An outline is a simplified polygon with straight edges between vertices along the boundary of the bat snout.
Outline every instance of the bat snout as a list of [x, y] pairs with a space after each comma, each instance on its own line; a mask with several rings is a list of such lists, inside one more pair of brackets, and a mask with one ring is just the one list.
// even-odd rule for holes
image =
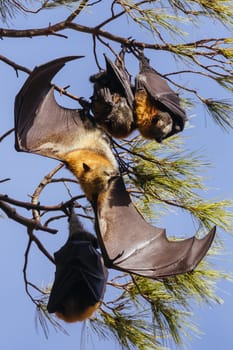
[[173, 126], [173, 122], [171, 117], [169, 113], [165, 112], [159, 112], [153, 119], [152, 132], [154, 136], [154, 139], [158, 142], [162, 142], [162, 140], [166, 138], [168, 134], [172, 131]]
[[105, 176], [106, 176], [108, 177], [110, 181], [119, 177], [120, 175], [119, 171], [115, 170], [105, 170], [104, 172]]

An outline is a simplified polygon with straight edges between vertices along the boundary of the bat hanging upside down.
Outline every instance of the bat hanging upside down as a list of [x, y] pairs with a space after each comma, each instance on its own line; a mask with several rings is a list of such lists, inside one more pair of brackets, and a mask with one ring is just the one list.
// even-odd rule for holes
[[94, 90], [92, 98], [91, 108], [97, 123], [112, 136], [118, 138], [125, 138], [133, 131], [135, 127], [133, 111], [133, 104], [134, 98], [129, 78], [124, 65], [124, 49], [123, 49], [114, 63], [105, 55], [106, 70], [91, 76], [90, 81], [94, 83]]
[[50, 83], [51, 79], [64, 65], [68, 61], [77, 57], [64, 57], [35, 68], [16, 97], [15, 104], [15, 122], [16, 150], [33, 153], [57, 159], [62, 160], [78, 179], [87, 197], [91, 202], [95, 212], [96, 220], [96, 233], [105, 264], [107, 267], [156, 279], [186, 272], [193, 270], [208, 251], [215, 234], [215, 226], [202, 240], [193, 237], [180, 241], [169, 241], [166, 237], [165, 230], [148, 224], [135, 208], [126, 189], [118, 170], [118, 165], [113, 155], [109, 144], [104, 134], [98, 129], [85, 110], [71, 110], [58, 105], [55, 100], [53, 88]]
[[140, 71], [135, 80], [135, 104], [136, 126], [143, 137], [150, 139], [154, 139], [158, 142], [162, 142], [166, 138], [175, 134], [183, 130], [187, 118], [184, 110], [181, 108], [179, 96], [169, 87], [165, 79], [164, 79], [150, 66], [149, 61], [144, 55], [142, 51], [137, 56], [140, 62]]
[[55, 276], [55, 280], [52, 287], [47, 307], [48, 313], [55, 313], [57, 317], [67, 322], [71, 322], [82, 321], [90, 317], [99, 307], [104, 294], [107, 280], [108, 272], [104, 265], [101, 255], [97, 250], [98, 244], [96, 237], [85, 231], [74, 212], [72, 212], [69, 221], [69, 237], [66, 243], [54, 254], [56, 269]]

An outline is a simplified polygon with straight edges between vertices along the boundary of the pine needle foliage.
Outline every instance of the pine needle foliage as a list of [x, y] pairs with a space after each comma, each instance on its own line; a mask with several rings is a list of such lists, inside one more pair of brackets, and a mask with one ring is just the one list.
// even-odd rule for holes
[[3, 21], [7, 21], [7, 19], [12, 18], [16, 15], [15, 14], [21, 11], [20, 3], [13, 0], [0, 0], [0, 17], [1, 17]]
[[[213, 118], [214, 121], [224, 129], [227, 131], [228, 129], [233, 127], [233, 121], [232, 117], [233, 113], [233, 108], [232, 103], [231, 101], [223, 100], [206, 99], [204, 102], [208, 110], [208, 111]], [[230, 82], [228, 79], [228, 83], [226, 80], [225, 84], [229, 83]]]
[[204, 182], [205, 180], [203, 174], [209, 164], [202, 157], [198, 156], [198, 152], [184, 152], [180, 138], [176, 136], [172, 139], [164, 142], [162, 146], [156, 143], [145, 141], [139, 138], [133, 143], [131, 143], [133, 155], [132, 170], [129, 177], [134, 181], [136, 195], [139, 188], [144, 198], [139, 200], [145, 205], [144, 210], [148, 207], [148, 202], [153, 203], [153, 209], [156, 210], [155, 203], [159, 204], [168, 209], [170, 207], [183, 209], [191, 214], [197, 221], [200, 227], [209, 229], [211, 226], [216, 225], [226, 231], [231, 231], [233, 222], [233, 215], [230, 209], [233, 204], [231, 200], [223, 200], [219, 201], [213, 200], [202, 200], [206, 190]]
[[47, 0], [44, 6], [44, 9], [52, 9], [56, 7], [61, 6], [72, 7], [77, 6], [83, 1], [71, 0], [49, 0], [48, 2]]

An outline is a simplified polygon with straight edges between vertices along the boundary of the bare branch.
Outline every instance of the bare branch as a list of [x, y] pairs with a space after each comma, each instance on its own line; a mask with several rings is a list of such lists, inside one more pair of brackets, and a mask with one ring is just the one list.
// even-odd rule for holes
[[[69, 207], [72, 203], [79, 199], [81, 199], [85, 197], [84, 195], [80, 195], [73, 197], [69, 200], [64, 202], [58, 203], [60, 204], [48, 206], [39, 204], [33, 204], [30, 202], [26, 202], [17, 200], [10, 197], [8, 195], [0, 194], [0, 200], [23, 208], [28, 210], [32, 210], [50, 211], [64, 211], [64, 207], [65, 208]], [[7, 180], [9, 179], [5, 179], [5, 181]]]
[[6, 214], [9, 218], [29, 228], [30, 228], [47, 232], [52, 234], [56, 234], [57, 232], [57, 230], [55, 229], [49, 228], [42, 225], [38, 221], [31, 219], [26, 218], [17, 213], [16, 209], [5, 203], [4, 201], [0, 200], [0, 207]]

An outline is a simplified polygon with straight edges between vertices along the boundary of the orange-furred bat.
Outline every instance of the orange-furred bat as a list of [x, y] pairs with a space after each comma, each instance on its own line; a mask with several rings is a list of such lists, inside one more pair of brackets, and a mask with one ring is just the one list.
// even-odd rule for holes
[[78, 179], [88, 199], [91, 201], [93, 196], [105, 189], [110, 178], [118, 174], [118, 165], [112, 153], [108, 139], [104, 133], [95, 124], [93, 120], [85, 109], [69, 109], [58, 105], [54, 97], [54, 88], [50, 82], [57, 72], [69, 61], [81, 57], [79, 56], [71, 56], [57, 59], [35, 68], [26, 81], [16, 97], [15, 102], [15, 146], [17, 151], [21, 151], [33, 153], [57, 159], [63, 161]]
[[79, 110], [72, 110], [61, 107], [56, 103], [50, 81], [55, 74], [73, 57], [65, 57], [35, 68], [16, 97], [15, 104], [15, 124], [16, 150], [39, 154], [63, 161], [78, 179], [87, 197], [92, 203], [96, 217], [96, 230], [105, 265], [112, 268], [153, 278], [159, 278], [193, 270], [207, 252], [214, 237], [215, 227], [201, 240], [194, 237], [181, 241], [168, 241], [165, 234], [165, 230], [155, 227], [147, 223], [135, 208], [131, 201], [122, 179], [119, 175], [118, 166], [105, 136], [96, 126], [85, 109]]
[[166, 138], [175, 134], [183, 130], [187, 118], [185, 112], [180, 105], [180, 100], [178, 94], [173, 91], [168, 85], [165, 79], [160, 76], [150, 65], [148, 60], [144, 55], [142, 51], [137, 56], [140, 62], [140, 71], [135, 80], [135, 104], [136, 126], [143, 137], [150, 139], [154, 139], [158, 142], [162, 142]]
[[120, 53], [114, 64], [105, 54], [106, 69], [105, 71], [98, 73], [90, 77], [90, 81], [94, 83], [94, 90], [92, 98], [91, 107], [95, 119], [98, 124], [113, 137], [120, 138], [126, 137], [132, 132], [135, 127], [133, 111], [133, 104], [134, 98], [129, 78], [124, 65], [124, 50], [122, 50], [122, 54]]
[[182, 240], [174, 241], [169, 241], [166, 236], [166, 230], [153, 226], [145, 221], [133, 204], [123, 182], [122, 177], [111, 179], [108, 191], [100, 193], [94, 205], [96, 216], [96, 231], [104, 262], [107, 267], [156, 279], [192, 271], [206, 254], [214, 238], [216, 229], [215, 226], [203, 239], [198, 239], [194, 237]]
[[104, 295], [107, 280], [108, 272], [104, 265], [101, 255], [97, 250], [98, 244], [96, 237], [85, 231], [74, 212], [72, 212], [69, 221], [69, 236], [67, 241], [54, 255], [56, 268], [55, 275], [55, 279], [51, 291], [47, 307], [49, 313], [55, 313], [57, 317], [67, 322], [71, 322], [82, 321], [90, 317], [99, 307]]

